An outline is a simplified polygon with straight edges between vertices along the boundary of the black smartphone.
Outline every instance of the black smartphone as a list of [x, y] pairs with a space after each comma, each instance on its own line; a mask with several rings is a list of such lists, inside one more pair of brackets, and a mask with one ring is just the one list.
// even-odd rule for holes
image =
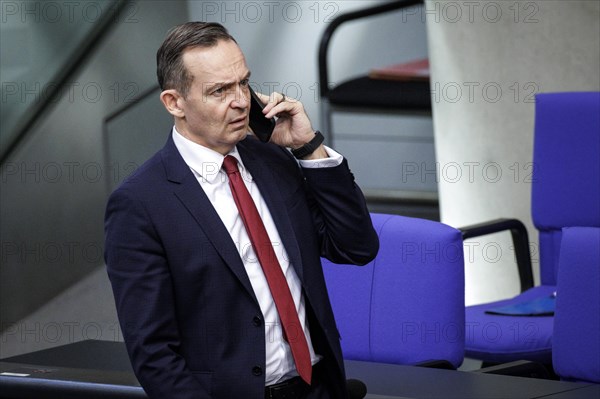
[[249, 122], [250, 127], [259, 140], [263, 142], [268, 142], [270, 139], [276, 123], [275, 118], [266, 118], [262, 112], [264, 105], [252, 88], [249, 85], [250, 96], [251, 94], [251, 100]]

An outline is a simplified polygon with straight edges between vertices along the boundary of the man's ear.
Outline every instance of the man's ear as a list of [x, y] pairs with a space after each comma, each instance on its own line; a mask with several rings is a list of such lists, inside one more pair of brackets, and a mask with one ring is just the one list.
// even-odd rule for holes
[[184, 111], [182, 107], [184, 99], [176, 90], [172, 89], [168, 89], [163, 91], [160, 95], [160, 99], [167, 111], [175, 117], [178, 118], [183, 118], [185, 115]]

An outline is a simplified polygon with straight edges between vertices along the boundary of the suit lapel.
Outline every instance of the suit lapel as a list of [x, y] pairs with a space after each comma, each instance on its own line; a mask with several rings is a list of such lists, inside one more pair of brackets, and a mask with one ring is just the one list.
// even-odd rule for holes
[[254, 300], [258, 303], [246, 271], [237, 249], [223, 223], [193, 174], [179, 153], [170, 135], [168, 142], [162, 150], [162, 157], [168, 179], [173, 185], [173, 191], [175, 195], [185, 206], [202, 229], [214, 248]]
[[287, 253], [291, 263], [301, 281], [303, 281], [303, 271], [301, 254], [288, 212], [278, 185], [276, 177], [270, 168], [268, 163], [261, 160], [241, 142], [237, 147], [244, 164], [249, 171], [268, 207]]

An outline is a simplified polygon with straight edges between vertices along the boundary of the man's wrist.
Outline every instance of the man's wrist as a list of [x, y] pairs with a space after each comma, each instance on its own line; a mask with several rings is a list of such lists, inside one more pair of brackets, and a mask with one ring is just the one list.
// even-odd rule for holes
[[322, 144], [324, 140], [324, 136], [317, 130], [314, 137], [309, 142], [298, 148], [291, 150], [292, 154], [298, 159], [302, 159], [314, 153]]

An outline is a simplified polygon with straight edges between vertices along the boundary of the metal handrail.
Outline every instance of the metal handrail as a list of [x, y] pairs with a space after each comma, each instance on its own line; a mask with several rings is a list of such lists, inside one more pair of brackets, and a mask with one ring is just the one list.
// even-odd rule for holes
[[363, 9], [342, 14], [332, 20], [325, 30], [321, 38], [318, 53], [318, 60], [320, 92], [321, 97], [325, 97], [329, 90], [328, 82], [327, 55], [329, 44], [333, 34], [339, 26], [346, 22], [362, 18], [376, 15], [416, 5], [423, 3], [423, 0], [401, 0], [382, 4], [375, 6]]

